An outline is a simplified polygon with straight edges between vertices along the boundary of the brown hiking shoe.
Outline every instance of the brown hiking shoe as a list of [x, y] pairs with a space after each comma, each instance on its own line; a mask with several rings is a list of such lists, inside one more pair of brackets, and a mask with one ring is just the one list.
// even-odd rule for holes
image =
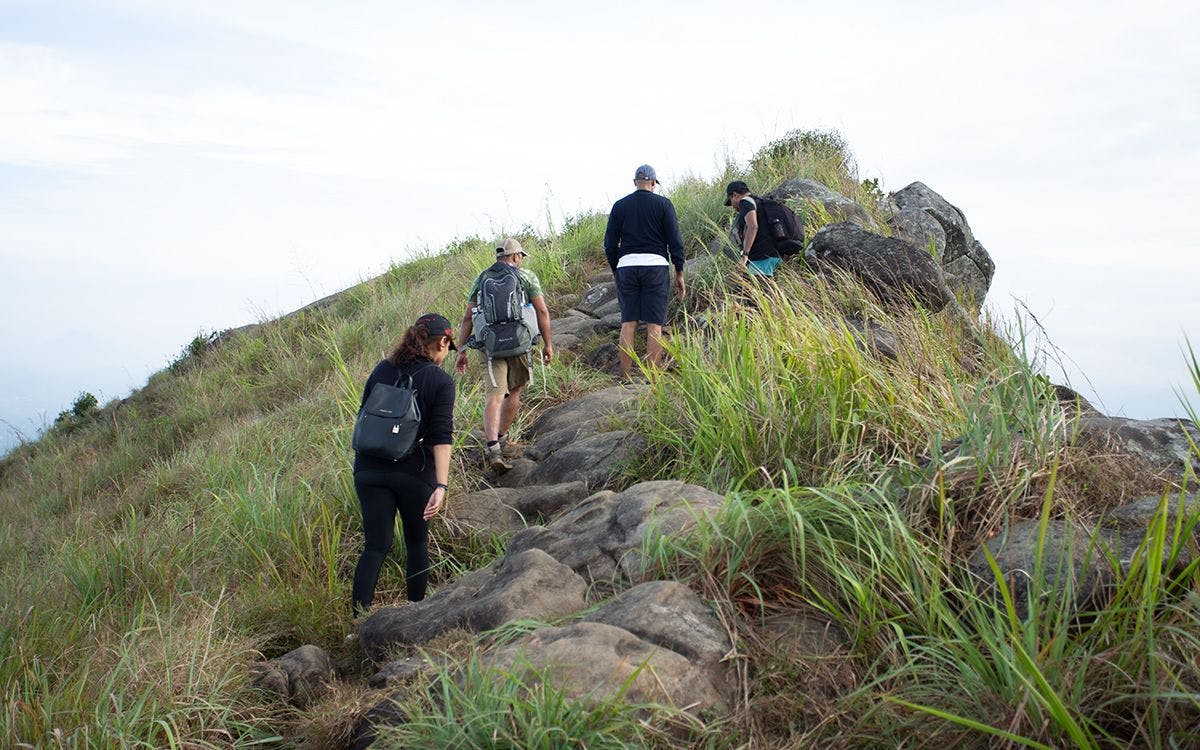
[[512, 465], [506, 461], [501, 446], [497, 444], [486, 448], [486, 464], [493, 470], [499, 474], [502, 474], [512, 469]]

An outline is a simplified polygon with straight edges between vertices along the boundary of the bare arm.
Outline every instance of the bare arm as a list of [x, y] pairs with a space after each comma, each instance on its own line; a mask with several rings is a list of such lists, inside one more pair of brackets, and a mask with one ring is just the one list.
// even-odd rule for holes
[[536, 313], [538, 323], [539, 331], [543, 341], [543, 350], [542, 355], [544, 363], [549, 363], [553, 356], [553, 350], [551, 326], [548, 308], [543, 297], [539, 296], [532, 299], [532, 303]]
[[758, 232], [758, 226], [757, 211], [749, 211], [745, 217], [745, 229], [742, 243], [741, 262], [744, 264], [748, 263], [749, 256]]
[[468, 362], [468, 353], [466, 344], [473, 332], [473, 315], [474, 305], [468, 303], [462, 320], [460, 324], [458, 339], [456, 343], [458, 354], [455, 365], [455, 371], [460, 375], [465, 374]]
[[430, 496], [423, 514], [424, 519], [428, 520], [439, 512], [445, 498], [446, 490], [443, 486], [447, 484], [451, 454], [451, 444], [440, 444], [432, 447], [434, 457], [436, 481], [438, 485]]

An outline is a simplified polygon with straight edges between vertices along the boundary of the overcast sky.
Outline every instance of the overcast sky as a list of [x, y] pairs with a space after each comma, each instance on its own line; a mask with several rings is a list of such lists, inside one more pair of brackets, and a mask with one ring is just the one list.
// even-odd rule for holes
[[629, 190], [634, 165], [651, 162], [667, 186], [688, 174], [712, 177], [727, 156], [743, 161], [763, 144], [794, 129], [837, 129], [852, 147], [863, 177], [877, 177], [886, 191], [920, 179], [960, 208], [997, 265], [989, 307], [1002, 316], [1025, 304], [1068, 358], [1065, 378], [1109, 412], [1140, 418], [1183, 414], [1173, 388], [1182, 387], [1197, 402], [1180, 349], [1187, 334], [1200, 347], [1200, 242], [1196, 240], [1200, 149], [1200, 5], [1195, 3], [869, 2], [846, 3], [604, 2], [453, 3], [116, 0], [90, 3], [0, 0], [0, 420], [0, 450], [34, 433], [85, 389], [105, 400], [125, 395], [167, 364], [195, 334], [273, 317], [381, 272], [390, 263], [464, 235], [489, 235], [608, 205]]

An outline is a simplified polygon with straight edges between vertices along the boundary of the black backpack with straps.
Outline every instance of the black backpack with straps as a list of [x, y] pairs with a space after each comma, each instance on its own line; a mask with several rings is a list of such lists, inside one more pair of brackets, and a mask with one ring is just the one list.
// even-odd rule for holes
[[771, 238], [780, 257], [787, 258], [802, 252], [804, 248], [804, 240], [803, 227], [796, 215], [785, 203], [767, 197], [751, 196], [755, 202], [758, 218], [759, 232], [765, 232]]
[[[412, 374], [402, 372], [392, 385], [378, 381], [373, 387], [357, 416], [352, 437], [352, 447], [356, 452], [375, 457], [398, 461], [409, 455], [414, 447], [421, 422], [421, 414], [417, 399], [417, 392], [412, 383]], [[405, 386], [400, 385], [401, 378], [406, 380]]]

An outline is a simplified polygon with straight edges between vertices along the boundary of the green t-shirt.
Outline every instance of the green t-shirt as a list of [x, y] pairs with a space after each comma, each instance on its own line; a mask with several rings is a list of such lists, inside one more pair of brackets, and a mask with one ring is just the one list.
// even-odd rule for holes
[[[540, 280], [533, 271], [523, 268], [516, 269], [526, 296], [527, 301], [532, 302], [535, 298], [543, 296]], [[468, 303], [476, 306], [480, 303], [478, 297], [483, 277], [483, 273], [476, 279], [468, 295]]]

